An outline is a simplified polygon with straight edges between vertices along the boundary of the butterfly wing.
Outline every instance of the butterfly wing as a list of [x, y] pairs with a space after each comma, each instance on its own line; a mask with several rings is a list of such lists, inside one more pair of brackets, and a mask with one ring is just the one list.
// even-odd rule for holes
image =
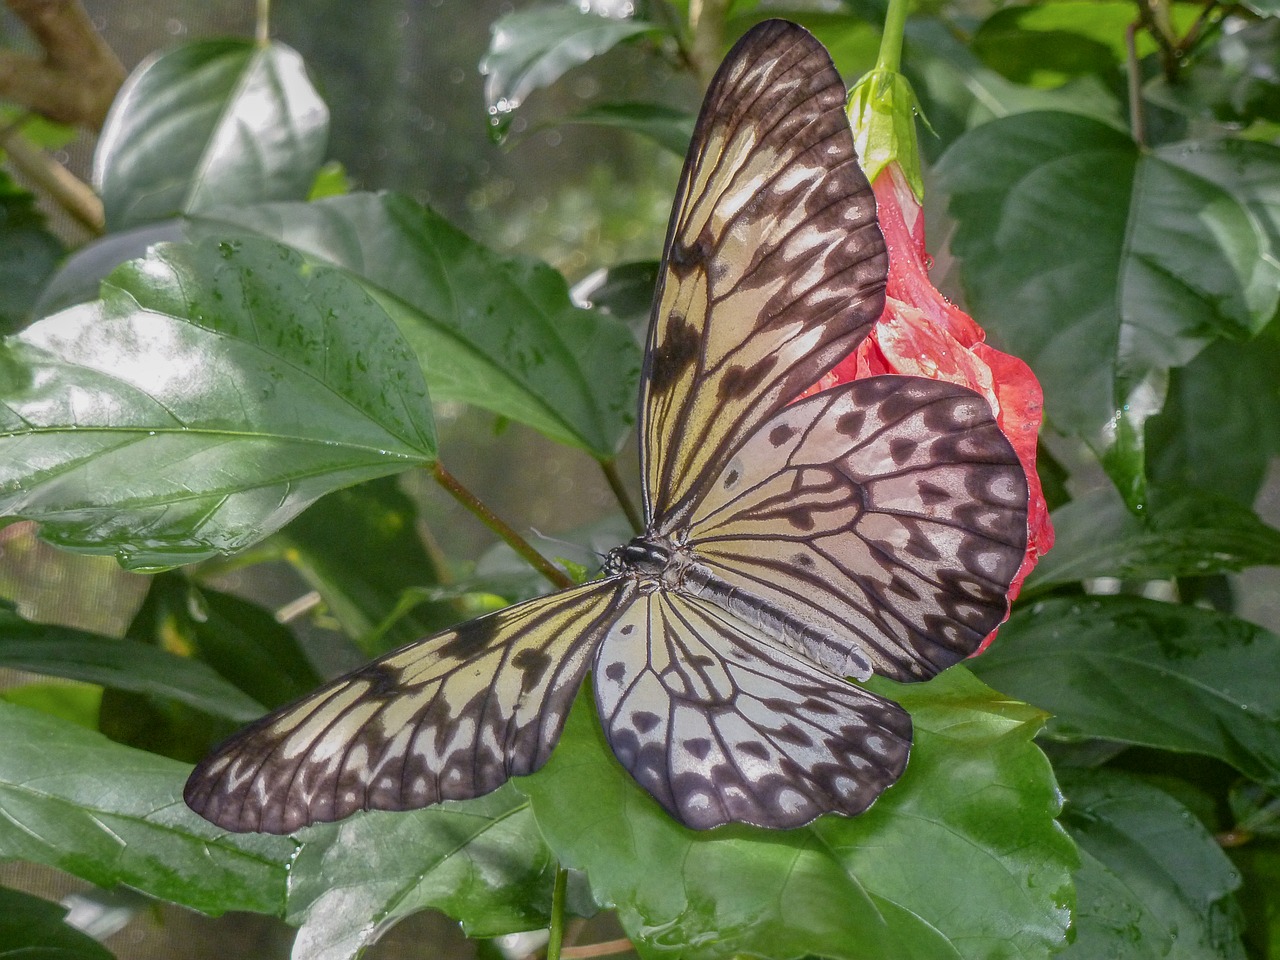
[[647, 514], [658, 533], [681, 527], [703, 487], [755, 427], [812, 384], [860, 341], [882, 310], [888, 256], [876, 221], [873, 192], [857, 164], [850, 126], [844, 112], [845, 89], [822, 44], [795, 24], [769, 20], [750, 31], [726, 58], [706, 96], [676, 195], [650, 327], [641, 395], [641, 442]]
[[732, 821], [774, 828], [798, 827], [829, 811], [857, 815], [903, 773], [912, 737], [909, 715], [895, 704], [828, 674], [783, 649], [734, 616], [701, 599], [660, 591], [638, 597], [621, 612], [600, 646], [593, 671], [595, 700], [607, 736], [617, 758], [639, 783], [683, 824], [701, 830]]
[[924, 679], [973, 652], [1008, 613], [1007, 592], [1025, 554], [1028, 494], [1025, 475], [1015, 452], [997, 425], [985, 399], [964, 387], [920, 378], [887, 376], [852, 382], [788, 406], [755, 431], [711, 485], [689, 530], [689, 542], [700, 562], [733, 591], [734, 611], [749, 619], [765, 608], [781, 611], [810, 628], [791, 639], [810, 658], [839, 675], [864, 677], [873, 671], [901, 680]]
[[448, 799], [465, 799], [491, 792], [511, 777], [531, 773], [546, 761], [560, 734], [568, 710], [612, 613], [634, 589], [627, 583], [610, 578], [519, 604], [410, 644], [269, 715], [228, 740], [197, 766], [187, 783], [183, 797], [194, 811], [228, 830], [287, 833], [313, 822], [337, 820], [361, 809], [406, 810]]

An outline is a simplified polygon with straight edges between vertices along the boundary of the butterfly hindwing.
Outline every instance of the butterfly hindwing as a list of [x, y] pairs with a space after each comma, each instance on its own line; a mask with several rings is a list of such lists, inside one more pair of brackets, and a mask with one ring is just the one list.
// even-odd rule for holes
[[675, 200], [650, 327], [641, 395], [641, 446], [648, 516], [660, 532], [683, 524], [700, 489], [756, 425], [807, 388], [857, 344], [882, 311], [887, 258], [870, 187], [857, 162], [849, 123], [844, 113], [845, 89], [822, 45], [796, 25], [772, 20], [753, 29], [726, 58], [705, 99]]
[[909, 715], [895, 704], [817, 669], [718, 607], [697, 598], [669, 592], [656, 592], [639, 596], [621, 612], [599, 648], [593, 673], [596, 703], [607, 738], [621, 763], [669, 812], [687, 826], [703, 829], [734, 821], [775, 828], [797, 827], [826, 812], [858, 814], [903, 773], [912, 736]]
[[337, 820], [361, 809], [405, 810], [449, 799], [465, 799], [491, 792], [512, 776], [532, 773], [547, 760], [606, 623], [632, 587], [616, 580], [604, 580], [515, 605], [399, 649], [268, 716], [230, 739], [196, 767], [183, 795], [194, 811], [228, 830], [287, 833], [313, 822]]
[[922, 679], [972, 653], [1008, 613], [1007, 592], [1026, 552], [1027, 484], [1021, 464], [981, 396], [961, 386], [919, 378], [887, 376], [856, 381], [794, 403], [760, 426], [711, 485], [687, 534], [699, 561], [743, 598], [781, 609], [812, 627], [799, 642], [805, 654], [836, 674], [866, 677], [872, 671], [901, 680]]

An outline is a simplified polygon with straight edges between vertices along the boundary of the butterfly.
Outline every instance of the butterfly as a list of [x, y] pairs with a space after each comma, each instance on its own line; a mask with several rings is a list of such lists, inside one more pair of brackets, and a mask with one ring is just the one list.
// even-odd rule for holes
[[895, 375], [862, 379], [797, 399], [861, 342], [884, 308], [888, 256], [844, 111], [845, 89], [823, 45], [795, 24], [768, 20], [744, 35], [714, 77], [698, 119], [675, 199], [652, 313], [642, 377], [639, 418], [645, 533], [607, 554], [600, 579], [524, 602], [410, 644], [265, 717], [216, 749], [190, 776], [184, 796], [191, 809], [228, 830], [282, 833], [365, 809], [403, 810], [482, 795], [545, 764], [560, 735], [567, 712], [588, 672], [602, 728], [618, 761], [677, 821], [699, 830], [735, 821], [775, 828], [798, 827], [827, 812], [856, 816], [899, 778], [907, 763], [913, 727], [903, 708], [849, 681], [877, 673], [902, 681], [925, 679], [972, 653], [1007, 614], [1007, 591], [1026, 551], [1028, 487], [1023, 469], [982, 396], [949, 383]]

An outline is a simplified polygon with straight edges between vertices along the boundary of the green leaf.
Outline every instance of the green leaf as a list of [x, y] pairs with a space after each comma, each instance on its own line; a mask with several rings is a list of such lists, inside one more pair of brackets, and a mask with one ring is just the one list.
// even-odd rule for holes
[[[990, 67], [1014, 82], [1042, 87], [1058, 86], [1070, 78], [1086, 74], [1117, 75], [1127, 57], [1126, 30], [1134, 20], [1133, 6], [1120, 0], [1058, 0], [1031, 5], [1004, 7], [985, 20], [972, 39], [972, 50]], [[1173, 26], [1181, 36], [1189, 30], [1201, 10], [1190, 4], [1170, 4], [1167, 8]], [[1159, 49], [1149, 30], [1137, 30], [1134, 37], [1137, 58], [1144, 58]]]
[[1015, 84], [982, 64], [968, 45], [960, 41], [946, 24], [934, 19], [914, 18], [908, 21], [904, 66], [935, 135], [922, 138], [920, 145], [927, 158], [933, 161], [964, 132], [998, 118], [1031, 111], [1051, 110], [1082, 114], [1119, 129], [1124, 127], [1121, 99], [1095, 75], [1083, 75], [1052, 91]]
[[439, 584], [438, 572], [415, 528], [416, 509], [412, 500], [399, 490], [393, 478], [385, 478], [338, 491], [312, 506], [278, 535], [286, 547], [283, 555], [321, 596], [348, 636], [357, 641], [369, 657], [456, 623], [459, 617], [454, 604], [446, 602], [420, 604], [396, 622], [371, 645], [370, 637], [408, 591]]
[[439, 909], [460, 922], [470, 937], [488, 937], [547, 926], [555, 862], [540, 835], [527, 802], [509, 785], [480, 799], [409, 812], [359, 814], [334, 827], [315, 828], [299, 835], [304, 843], [292, 867], [287, 920], [300, 926], [293, 953], [314, 960], [335, 960], [355, 956], [394, 921], [428, 907]]
[[0, 347], [0, 513], [43, 522], [42, 537], [58, 545], [91, 553], [111, 553], [131, 569], [175, 565], [242, 548], [275, 530], [320, 496], [342, 486], [434, 461], [434, 432], [426, 393], [416, 361], [369, 295], [338, 271], [313, 267], [289, 250], [258, 240], [156, 248], [146, 259], [120, 267], [104, 286], [103, 299], [47, 317]]
[[0, 698], [9, 703], [42, 712], [91, 730], [98, 730], [100, 708], [103, 695], [103, 688], [93, 685], [70, 682], [50, 682], [25, 684], [0, 690]]
[[65, 252], [62, 242], [45, 228], [44, 218], [36, 208], [34, 195], [19, 188], [7, 174], [0, 170], [0, 332], [16, 330], [27, 321], [46, 280], [51, 276]]
[[323, 158], [328, 132], [328, 110], [311, 84], [299, 54], [279, 43], [260, 46], [250, 40], [224, 39], [190, 43], [150, 58], [134, 72], [119, 91], [98, 142], [94, 163], [94, 181], [103, 199], [108, 226], [114, 230], [183, 213], [196, 213], [217, 205], [305, 199]]
[[1168, 398], [1161, 413], [1147, 422], [1148, 465], [1152, 481], [1167, 488], [1188, 487], [1214, 491], [1246, 507], [1253, 505], [1274, 456], [1280, 452], [1280, 419], [1275, 416], [1280, 403], [1280, 343], [1272, 336], [1262, 336], [1247, 344], [1223, 340], [1210, 345], [1188, 365], [1174, 372]]
[[353, 274], [394, 318], [417, 355], [435, 399], [470, 403], [529, 426], [558, 441], [583, 448], [599, 459], [612, 458], [628, 434], [634, 418], [641, 352], [627, 328], [617, 320], [572, 306], [564, 277], [543, 263], [529, 259], [502, 257], [475, 242], [432, 211], [401, 195], [361, 193], [310, 204], [283, 204], [220, 212], [218, 219], [193, 223], [196, 232], [225, 234], [229, 226], [267, 236]]
[[1057, 541], [1025, 584], [1023, 596], [1031, 596], [1058, 585], [1099, 577], [1146, 580], [1165, 580], [1183, 576], [1202, 576], [1235, 571], [1254, 566], [1280, 564], [1280, 532], [1262, 522], [1253, 511], [1227, 498], [1201, 490], [1155, 488], [1148, 507], [1140, 516], [1128, 511], [1113, 490], [1104, 487], [1072, 501], [1052, 513]]
[[687, 112], [658, 104], [639, 102], [598, 103], [560, 121], [569, 124], [585, 124], [625, 129], [646, 137], [682, 159], [688, 150], [696, 117]]
[[1098, 738], [1210, 756], [1227, 762], [1254, 780], [1280, 785], [1280, 689], [1274, 679], [1280, 675], [1280, 636], [1243, 620], [1203, 609], [1126, 596], [1051, 599], [1023, 607], [1003, 626], [993, 647], [970, 665], [986, 684], [1053, 713], [1045, 732], [1064, 738]]
[[170, 697], [195, 708], [239, 722], [249, 722], [265, 712], [264, 707], [221, 678], [207, 665], [137, 642], [116, 639], [69, 628], [27, 622], [11, 609], [0, 609], [0, 667], [71, 679], [119, 689]]
[[10, 888], [0, 887], [0, 957], [4, 960], [112, 960], [113, 954], [90, 936], [65, 924], [64, 918], [68, 911], [61, 905]]
[[532, 92], [551, 85], [571, 69], [589, 61], [624, 41], [646, 34], [662, 33], [658, 26], [639, 21], [601, 16], [565, 6], [518, 11], [505, 15], [492, 24], [490, 46], [480, 65], [481, 73], [486, 77], [485, 94], [492, 125], [501, 132], [509, 124], [511, 115]]
[[1280, 0], [1248, 0], [1243, 5], [1260, 16], [1267, 17], [1280, 17]]
[[[830, 815], [798, 830], [779, 832], [734, 825], [696, 833], [675, 822], [621, 769], [604, 740], [588, 690], [578, 699], [556, 751], [543, 771], [516, 783], [529, 796], [541, 830], [562, 864], [585, 871], [598, 902], [615, 906], [624, 928], [645, 957], [720, 958], [743, 954], [790, 958], [812, 953], [834, 958], [1016, 958], [1044, 955], [1065, 942], [1071, 899], [1072, 846], [1054, 821], [1060, 799], [1047, 761], [1031, 741], [1044, 718], [1039, 712], [995, 695], [959, 668], [927, 684], [905, 686], [880, 683], [912, 712], [917, 738], [907, 773], [868, 812], [852, 820]], [[572, 799], [590, 797], [589, 808]]]
[[659, 262], [646, 260], [620, 264], [595, 271], [573, 286], [572, 295], [575, 302], [584, 303], [604, 314], [622, 320], [632, 332], [637, 344], [643, 344], [647, 338], [649, 318], [660, 268]]
[[1172, 960], [1244, 960], [1238, 917], [1231, 894], [1240, 886], [1240, 876], [1209, 833], [1188, 810], [1164, 792], [1133, 777], [1107, 771], [1070, 771], [1061, 774], [1068, 801], [1062, 818], [1081, 849], [1082, 867], [1077, 876], [1078, 901], [1075, 942], [1059, 955], [1063, 960], [1092, 960], [1103, 956], [1120, 960], [1146, 960], [1155, 956]]
[[[204, 663], [259, 704], [273, 708], [308, 694], [323, 682], [290, 630], [263, 607], [230, 594], [192, 585], [182, 573], [161, 573], [154, 578], [146, 599], [130, 626], [127, 635], [135, 641], [177, 651]], [[265, 711], [260, 705], [256, 713], [245, 719], [255, 719]]]
[[186, 809], [179, 794], [190, 766], [112, 743], [103, 736], [37, 712], [0, 702], [0, 729], [5, 731], [0, 753], [0, 860], [19, 859], [52, 866], [106, 888], [123, 883], [150, 895], [215, 915], [232, 909], [281, 914], [284, 909], [288, 862], [295, 846], [287, 837], [229, 836]]
[[1251, 956], [1273, 958], [1280, 955], [1280, 843], [1274, 841], [1267, 843], [1252, 842], [1242, 847], [1230, 851], [1233, 861], [1244, 877], [1244, 883], [1237, 896], [1246, 921], [1245, 940]]
[[1141, 424], [1162, 404], [1168, 369], [1188, 362], [1215, 337], [1250, 337], [1276, 316], [1280, 290], [1280, 147], [1236, 141], [1188, 142], [1143, 152], [1125, 135], [1098, 121], [1070, 114], [1043, 112], [1017, 115], [985, 124], [953, 144], [938, 169], [958, 224], [952, 248], [962, 259], [970, 306], [1011, 350], [1032, 364], [1044, 385], [1048, 416], [1061, 429], [1077, 433], [1104, 455], [1109, 471], [1133, 507], [1142, 502]]

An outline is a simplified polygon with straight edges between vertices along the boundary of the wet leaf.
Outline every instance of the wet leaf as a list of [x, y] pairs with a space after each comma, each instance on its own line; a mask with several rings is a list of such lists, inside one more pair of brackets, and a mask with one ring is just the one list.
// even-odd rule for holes
[[108, 225], [112, 230], [208, 209], [221, 204], [304, 199], [320, 166], [328, 135], [328, 110], [309, 81], [300, 55], [278, 42], [261, 47], [250, 40], [222, 39], [189, 43], [149, 58], [131, 75], [118, 94], [98, 142], [94, 165], [94, 181], [103, 199]]

